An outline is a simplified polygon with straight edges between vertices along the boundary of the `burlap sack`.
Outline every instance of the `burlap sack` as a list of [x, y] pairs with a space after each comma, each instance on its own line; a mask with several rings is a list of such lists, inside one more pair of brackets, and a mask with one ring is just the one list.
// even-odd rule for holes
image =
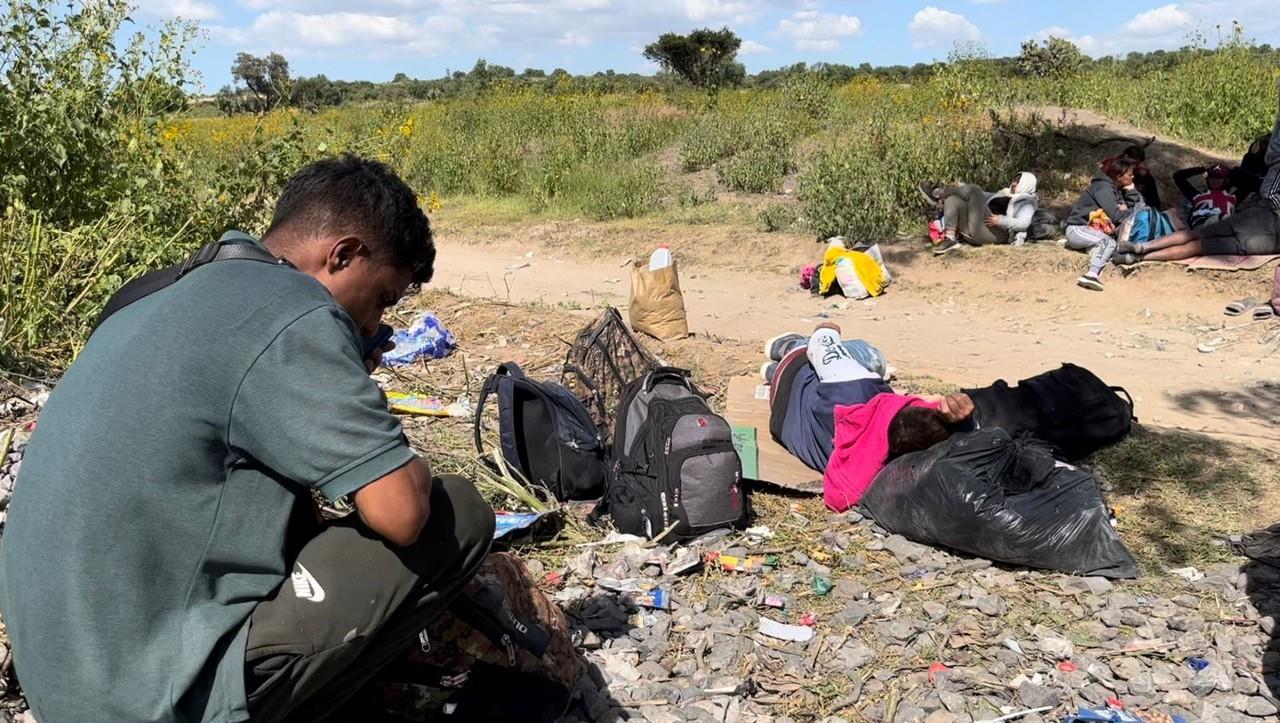
[[680, 288], [676, 263], [674, 259], [670, 265], [656, 271], [649, 271], [647, 260], [637, 260], [632, 267], [629, 316], [632, 329], [649, 335], [663, 341], [683, 338], [688, 335], [688, 325], [682, 292]]

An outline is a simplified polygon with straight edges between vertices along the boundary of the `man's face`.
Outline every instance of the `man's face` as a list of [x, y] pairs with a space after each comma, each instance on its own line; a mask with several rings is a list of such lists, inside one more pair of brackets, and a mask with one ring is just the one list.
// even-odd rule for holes
[[1216, 191], [1221, 190], [1226, 186], [1227, 178], [1225, 175], [1212, 175], [1208, 177], [1208, 184], [1209, 188]]
[[376, 331], [385, 310], [398, 302], [412, 281], [412, 271], [375, 261], [365, 248], [351, 256], [346, 264], [331, 271], [328, 288], [340, 305], [347, 311], [363, 335], [372, 336]]

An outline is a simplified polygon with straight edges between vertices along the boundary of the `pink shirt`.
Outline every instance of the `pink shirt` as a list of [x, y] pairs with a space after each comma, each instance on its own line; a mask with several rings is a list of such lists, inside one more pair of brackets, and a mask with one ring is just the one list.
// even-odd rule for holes
[[915, 396], [881, 393], [864, 404], [834, 407], [835, 427], [834, 448], [824, 474], [823, 484], [825, 504], [833, 511], [840, 512], [856, 505], [887, 461], [889, 449], [888, 431], [890, 424], [899, 411], [909, 406], [922, 406], [938, 410], [940, 405]]

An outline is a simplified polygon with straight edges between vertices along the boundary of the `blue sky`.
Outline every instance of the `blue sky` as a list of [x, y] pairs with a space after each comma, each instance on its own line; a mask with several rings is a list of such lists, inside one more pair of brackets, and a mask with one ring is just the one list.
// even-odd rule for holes
[[977, 41], [995, 55], [1015, 54], [1022, 40], [1056, 35], [1071, 38], [1092, 56], [1180, 47], [1197, 31], [1216, 44], [1218, 25], [1229, 29], [1232, 19], [1242, 23], [1248, 37], [1280, 46], [1280, 16], [1273, 0], [1199, 0], [1174, 4], [1131, 0], [843, 0], [366, 0], [356, 3], [333, 0], [138, 0], [137, 21], [148, 25], [176, 16], [198, 21], [206, 36], [193, 62], [210, 92], [230, 81], [230, 66], [236, 52], [280, 52], [289, 60], [294, 76], [322, 73], [334, 79], [390, 80], [398, 71], [420, 78], [437, 78], [448, 70], [469, 69], [477, 57], [516, 68], [535, 67], [585, 73], [611, 68], [621, 72], [654, 72], [641, 55], [643, 46], [665, 31], [684, 32], [698, 26], [730, 26], [745, 40], [740, 58], [752, 72], [801, 61], [883, 65], [906, 64], [944, 58], [956, 42]]

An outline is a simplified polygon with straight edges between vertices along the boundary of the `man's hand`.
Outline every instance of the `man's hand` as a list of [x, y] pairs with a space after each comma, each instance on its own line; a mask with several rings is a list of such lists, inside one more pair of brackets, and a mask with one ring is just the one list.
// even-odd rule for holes
[[954, 424], [969, 418], [975, 410], [975, 406], [972, 400], [967, 394], [957, 393], [945, 397], [941, 400], [939, 410], [948, 423]]
[[381, 363], [382, 356], [395, 348], [395, 343], [391, 341], [387, 341], [383, 346], [375, 350], [371, 353], [370, 357], [365, 360], [365, 365], [368, 372], [373, 373]]
[[1000, 216], [993, 214], [989, 214], [986, 219], [986, 226], [993, 228], [999, 226], [1000, 220]]
[[416, 541], [430, 514], [430, 498], [432, 483], [430, 471], [422, 460], [415, 458], [406, 464], [358, 490], [355, 495], [355, 504], [361, 519], [368, 527], [391, 543], [402, 547], [411, 545]]

